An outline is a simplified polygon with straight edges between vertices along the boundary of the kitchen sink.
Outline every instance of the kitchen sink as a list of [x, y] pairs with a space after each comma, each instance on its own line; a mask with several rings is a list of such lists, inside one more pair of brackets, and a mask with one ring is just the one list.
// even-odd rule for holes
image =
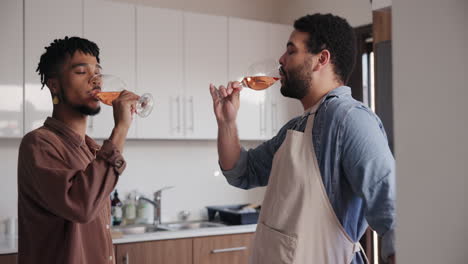
[[187, 222], [167, 223], [159, 225], [159, 229], [160, 228], [171, 231], [185, 230], [196, 229], [205, 228], [222, 227], [227, 226], [224, 224], [206, 221], [198, 221], [194, 222]]
[[121, 232], [126, 235], [137, 234], [151, 233], [161, 231], [167, 231], [167, 229], [166, 229], [152, 225], [138, 224], [134, 224], [136, 225], [119, 226], [115, 226], [111, 228], [115, 231]]
[[123, 226], [115, 226], [111, 228], [115, 231], [120, 232], [126, 235], [139, 234], [151, 233], [163, 231], [171, 231], [188, 230], [204, 228], [221, 227], [227, 226], [224, 224], [206, 221], [192, 221], [190, 222], [182, 222], [166, 223], [158, 225], [159, 226], [151, 225], [139, 224]]

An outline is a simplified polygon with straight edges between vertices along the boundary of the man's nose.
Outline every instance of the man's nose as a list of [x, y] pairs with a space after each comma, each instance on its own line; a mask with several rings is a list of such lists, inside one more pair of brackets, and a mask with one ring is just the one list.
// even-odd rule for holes
[[284, 61], [285, 53], [283, 53], [283, 55], [279, 58], [279, 62], [281, 66], [284, 66]]

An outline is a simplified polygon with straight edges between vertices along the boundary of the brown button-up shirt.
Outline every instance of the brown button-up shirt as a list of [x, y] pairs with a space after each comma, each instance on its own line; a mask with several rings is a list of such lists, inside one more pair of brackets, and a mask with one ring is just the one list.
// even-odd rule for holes
[[31, 132], [24, 136], [19, 149], [18, 174], [19, 251], [18, 258], [19, 264], [41, 263], [91, 264], [114, 263], [115, 259], [110, 231], [110, 194], [117, 183], [118, 177], [124, 169], [126, 164], [121, 154], [110, 141], [105, 141], [101, 147], [89, 137], [83, 139], [63, 123], [53, 118], [48, 118], [42, 127]]

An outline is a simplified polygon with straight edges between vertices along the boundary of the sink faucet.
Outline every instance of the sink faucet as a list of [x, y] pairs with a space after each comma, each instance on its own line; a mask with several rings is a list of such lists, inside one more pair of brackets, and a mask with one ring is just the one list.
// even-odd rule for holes
[[161, 212], [162, 202], [161, 204], [162, 198], [162, 191], [174, 188], [174, 186], [166, 186], [155, 192], [154, 193], [154, 200], [152, 200], [143, 196], [137, 196], [138, 201], [139, 200], [143, 200], [148, 202], [155, 207], [154, 214], [154, 218], [153, 225], [157, 226], [161, 224]]

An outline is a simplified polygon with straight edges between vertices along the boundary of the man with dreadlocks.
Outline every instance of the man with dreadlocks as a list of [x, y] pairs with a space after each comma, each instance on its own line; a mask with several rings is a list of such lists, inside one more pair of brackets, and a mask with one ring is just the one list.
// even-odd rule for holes
[[98, 45], [88, 40], [76, 37], [54, 40], [41, 56], [37, 71], [41, 78], [41, 83], [49, 88], [52, 97], [53, 107], [52, 117], [48, 117], [43, 126], [25, 135], [20, 145], [18, 164], [18, 202], [19, 228], [18, 263], [65, 263], [69, 264], [98, 263], [115, 263], [110, 230], [110, 210], [109, 197], [126, 165], [122, 152], [138, 96], [125, 90], [113, 103], [113, 109], [115, 125], [108, 139], [100, 146], [85, 134], [86, 130], [87, 117], [98, 113], [100, 109], [99, 101], [92, 96], [89, 91], [100, 88], [89, 85], [89, 79], [101, 71]]

